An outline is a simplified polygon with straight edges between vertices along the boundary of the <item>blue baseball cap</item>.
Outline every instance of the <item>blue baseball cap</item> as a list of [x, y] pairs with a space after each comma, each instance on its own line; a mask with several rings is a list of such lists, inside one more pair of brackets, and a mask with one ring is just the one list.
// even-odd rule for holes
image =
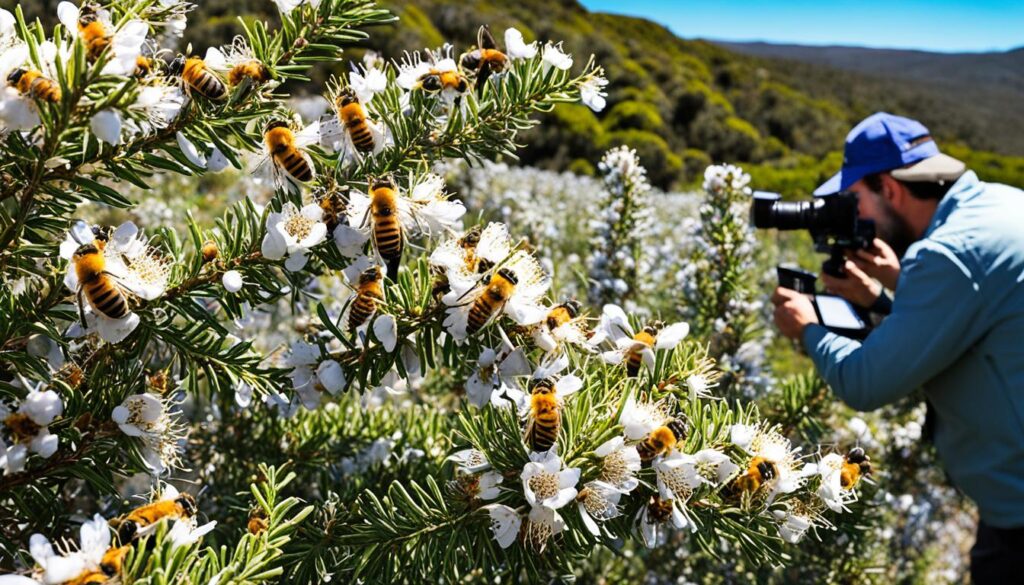
[[963, 162], [941, 153], [926, 127], [918, 121], [882, 112], [878, 112], [868, 117], [852, 129], [846, 137], [843, 166], [839, 172], [815, 190], [814, 195], [826, 195], [845, 190], [868, 174], [892, 170], [892, 176], [903, 181], [936, 181], [955, 180], [967, 169]]

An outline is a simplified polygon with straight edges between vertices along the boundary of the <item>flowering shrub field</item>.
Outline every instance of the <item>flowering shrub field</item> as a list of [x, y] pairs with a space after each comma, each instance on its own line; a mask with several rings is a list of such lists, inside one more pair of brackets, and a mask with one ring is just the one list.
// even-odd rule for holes
[[52, 30], [0, 10], [0, 273], [0, 571], [0, 584], [81, 583], [431, 582], [611, 577], [694, 582], [958, 578], [962, 531], [971, 519], [929, 473], [918, 408], [858, 420], [832, 403], [813, 376], [771, 376], [759, 299], [766, 259], [745, 218], [750, 177], [734, 166], [708, 167], [703, 194], [652, 190], [633, 150], [616, 147], [595, 163], [600, 179], [507, 166], [520, 132], [535, 125], [536, 115], [575, 101], [601, 110], [607, 79], [595, 59], [565, 53], [557, 39], [529, 40], [515, 29], [490, 32], [387, 62], [370, 53], [322, 88], [323, 99], [294, 101], [285, 90], [318, 62], [330, 62], [392, 16], [365, 0], [276, 0], [281, 26], [246, 21], [244, 36], [200, 54], [178, 46], [191, 6], [175, 0], [118, 0], [56, 7], [60, 24]]

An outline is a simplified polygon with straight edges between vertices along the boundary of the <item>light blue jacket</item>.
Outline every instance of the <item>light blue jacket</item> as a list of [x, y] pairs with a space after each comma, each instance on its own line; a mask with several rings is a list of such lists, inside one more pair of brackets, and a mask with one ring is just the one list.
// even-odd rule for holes
[[862, 342], [836, 335], [817, 324], [804, 328], [803, 345], [835, 394], [856, 410], [872, 410], [895, 401], [922, 386], [936, 412], [935, 443], [954, 484], [977, 503], [983, 521], [1000, 528], [1024, 527], [1024, 191], [1003, 185], [982, 183], [973, 172], [967, 171], [940, 202], [924, 237], [912, 245], [903, 257], [891, 314]]

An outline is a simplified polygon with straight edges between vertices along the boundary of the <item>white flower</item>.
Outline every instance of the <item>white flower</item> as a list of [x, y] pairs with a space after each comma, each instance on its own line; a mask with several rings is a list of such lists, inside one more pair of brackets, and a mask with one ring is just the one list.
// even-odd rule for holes
[[652, 431], [665, 424], [670, 418], [661, 403], [638, 402], [631, 396], [624, 406], [620, 415], [619, 424], [623, 426], [625, 437], [630, 440], [638, 440], [646, 438]]
[[321, 362], [317, 368], [316, 373], [317, 379], [320, 385], [330, 394], [335, 395], [344, 388], [346, 381], [343, 370], [338, 362], [334, 360], [329, 359]]
[[469, 329], [469, 316], [477, 300], [484, 294], [494, 294], [495, 287], [511, 285], [511, 292], [506, 300], [494, 307], [487, 323], [505, 313], [520, 325], [533, 325], [544, 318], [545, 312], [540, 301], [550, 286], [550, 280], [533, 256], [524, 251], [516, 251], [495, 273], [489, 272], [466, 281], [450, 281], [451, 290], [441, 299], [449, 306], [444, 326], [459, 344], [478, 331]]
[[58, 394], [52, 390], [41, 390], [42, 384], [30, 389], [15, 413], [11, 413], [4, 405], [0, 403], [0, 422], [4, 423], [13, 444], [7, 445], [0, 435], [0, 469], [4, 470], [5, 475], [23, 471], [29, 453], [35, 453], [47, 459], [54, 454], [59, 446], [59, 437], [50, 433], [48, 427], [63, 411], [63, 405]]
[[387, 86], [387, 77], [384, 71], [378, 68], [367, 68], [365, 64], [358, 66], [353, 63], [351, 66], [352, 70], [349, 76], [349, 84], [358, 99], [364, 106], [370, 102], [376, 94], [385, 91]]
[[323, 221], [323, 210], [315, 203], [305, 205], [300, 211], [292, 202], [285, 202], [281, 211], [269, 213], [266, 221], [267, 233], [263, 240], [261, 249], [264, 256], [271, 260], [279, 260], [287, 256], [286, 268], [291, 271], [301, 270], [306, 262], [306, 252], [320, 243], [326, 238], [327, 228]]
[[578, 509], [585, 526], [595, 536], [601, 536], [600, 528], [596, 521], [599, 520], [604, 521], [618, 516], [620, 512], [617, 507], [622, 495], [620, 490], [601, 481], [591, 481], [584, 485], [576, 499]]
[[561, 42], [557, 45], [548, 42], [545, 46], [542, 53], [542, 58], [545, 70], [555, 67], [560, 70], [566, 70], [573, 66], [573, 59], [571, 55], [564, 53], [561, 49]]
[[224, 273], [222, 277], [222, 283], [225, 289], [226, 290], [231, 293], [235, 293], [241, 290], [244, 284], [244, 283], [241, 273], [235, 270], [229, 270]]
[[106, 520], [97, 513], [91, 521], [84, 522], [80, 530], [80, 542], [78, 550], [64, 555], [58, 555], [49, 541], [44, 535], [36, 533], [30, 537], [29, 552], [41, 570], [42, 583], [53, 584], [69, 582], [84, 573], [100, 570], [100, 563], [104, 554], [110, 546], [111, 540], [110, 529]]
[[525, 536], [526, 541], [534, 546], [538, 550], [543, 551], [549, 538], [560, 533], [565, 527], [565, 520], [555, 511], [546, 507], [541, 506], [532, 508], [528, 515], [528, 521]]
[[478, 359], [478, 367], [466, 382], [466, 392], [470, 402], [479, 408], [494, 400], [503, 401], [505, 396], [517, 396], [522, 394], [515, 385], [514, 378], [529, 375], [532, 370], [522, 348], [513, 348], [509, 342], [503, 346], [496, 349], [488, 348], [483, 349]]
[[516, 510], [507, 506], [499, 504], [491, 504], [483, 507], [489, 512], [491, 523], [491, 529], [494, 534], [494, 538], [502, 549], [508, 548], [516, 539], [520, 531], [522, 520], [520, 516]]
[[[592, 351], [591, 347], [587, 342], [584, 320], [579, 314], [580, 304], [573, 300], [553, 308], [546, 318], [539, 323], [533, 330], [531, 336], [538, 347], [549, 353], [554, 353], [565, 344], [573, 344], [585, 351]], [[569, 319], [560, 323], [557, 319], [552, 316], [557, 310], [560, 314], [564, 310]]]
[[281, 13], [286, 14], [290, 13], [296, 8], [304, 4], [311, 5], [315, 10], [319, 5], [321, 0], [273, 0], [274, 3], [278, 8]]
[[448, 460], [455, 462], [457, 465], [457, 470], [461, 473], [467, 473], [471, 474], [489, 470], [491, 466], [484, 453], [476, 449], [471, 448], [459, 451], [449, 456]]
[[97, 113], [91, 118], [90, 127], [94, 135], [100, 140], [112, 145], [117, 145], [121, 143], [121, 138], [122, 120], [119, 112], [115, 110], [107, 109]]
[[479, 490], [478, 497], [483, 500], [492, 500], [496, 498], [500, 495], [500, 488], [498, 487], [503, 481], [503, 477], [498, 471], [489, 471], [480, 475], [478, 488]]
[[704, 449], [694, 454], [682, 453], [675, 450], [657, 460], [654, 465], [658, 476], [658, 480], [668, 487], [676, 486], [681, 493], [673, 492], [677, 498], [688, 491], [692, 492], [703, 485], [717, 487], [723, 484], [741, 468], [732, 462], [726, 454], [714, 449]]
[[608, 85], [608, 80], [596, 74], [582, 82], [579, 89], [581, 102], [595, 112], [600, 112], [605, 108], [607, 94], [603, 88]]
[[372, 326], [375, 337], [389, 353], [394, 351], [398, 340], [397, 333], [397, 323], [395, 319], [392, 315], [384, 314], [377, 314], [372, 321]]
[[235, 400], [237, 405], [241, 408], [246, 408], [251, 404], [253, 393], [253, 388], [247, 383], [240, 380], [235, 387]]
[[143, 458], [151, 471], [158, 474], [179, 465], [182, 446], [186, 433], [186, 426], [176, 417], [172, 416], [171, 410], [174, 405], [170, 398], [162, 398], [148, 393], [128, 396], [122, 403], [112, 411], [112, 419], [126, 435], [140, 439], [143, 446]]
[[749, 447], [755, 435], [757, 428], [753, 426], [742, 424], [733, 424], [730, 429], [730, 441], [735, 445], [746, 450]]
[[639, 484], [639, 480], [634, 475], [640, 471], [642, 463], [639, 453], [634, 445], [626, 446], [623, 437], [617, 436], [605, 442], [595, 450], [595, 455], [603, 459], [600, 480], [605, 483], [624, 493], [631, 493]]
[[144, 134], [152, 134], [159, 130], [166, 128], [178, 115], [185, 102], [186, 97], [180, 85], [163, 81], [152, 82], [139, 88], [136, 100], [128, 109], [139, 114], [140, 120], [131, 119], [126, 123]]
[[228, 168], [230, 162], [221, 150], [217, 146], [211, 145], [212, 149], [207, 159], [207, 169], [214, 173], [218, 173]]
[[194, 165], [201, 168], [205, 168], [207, 163], [205, 155], [199, 151], [195, 144], [186, 137], [182, 132], [178, 131], [176, 134], [176, 138], [179, 148], [188, 160]]
[[537, 49], [537, 45], [536, 41], [527, 45], [521, 32], [514, 28], [507, 28], [504, 35], [506, 53], [510, 59], [531, 59], [536, 55]]
[[809, 529], [814, 525], [811, 518], [803, 515], [796, 514], [788, 510], [773, 510], [773, 515], [779, 523], [778, 527], [780, 536], [785, 542], [792, 544], [798, 543]]
[[687, 377], [686, 382], [687, 389], [689, 390], [689, 398], [691, 402], [701, 398], [706, 398], [712, 395], [709, 389], [709, 385], [707, 379], [702, 375], [698, 374], [694, 374]]
[[[798, 456], [801, 447], [793, 448], [789, 440], [782, 435], [777, 428], [760, 426], [754, 428], [748, 444], [744, 449], [754, 458], [760, 458], [774, 466], [775, 475], [764, 483], [762, 488], [767, 490], [766, 504], [771, 504], [778, 495], [794, 492], [804, 484], [807, 476], [813, 473], [815, 466], [800, 467]], [[742, 425], [733, 425], [732, 432], [735, 440], [737, 433], [741, 442], [748, 440], [746, 435], [750, 431]]]
[[217, 523], [215, 520], [198, 527], [194, 518], [177, 518], [165, 537], [172, 543], [172, 548], [176, 548], [192, 545], [205, 535], [214, 529]]
[[542, 507], [552, 510], [557, 510], [572, 501], [577, 495], [576, 485], [580, 476], [580, 470], [576, 468], [562, 469], [562, 462], [558, 455], [553, 450], [542, 453], [531, 453], [529, 462], [525, 464], [521, 477], [523, 483], [525, 498], [533, 508]]

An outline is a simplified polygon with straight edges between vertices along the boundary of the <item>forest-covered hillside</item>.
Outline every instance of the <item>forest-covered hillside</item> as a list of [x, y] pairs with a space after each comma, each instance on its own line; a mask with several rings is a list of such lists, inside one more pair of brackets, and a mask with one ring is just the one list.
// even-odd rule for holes
[[[859, 120], [878, 109], [914, 117], [927, 124], [948, 152], [966, 160], [984, 179], [1024, 186], [1024, 157], [1016, 156], [1018, 140], [1009, 126], [995, 123], [1001, 112], [987, 113], [970, 103], [937, 93], [935, 87], [859, 74], [819, 65], [739, 54], [713, 43], [680, 39], [664, 27], [644, 19], [589, 12], [575, 1], [522, 0], [516, 3], [470, 2], [459, 0], [391, 0], [381, 3], [399, 16], [403, 24], [372, 31], [368, 46], [393, 58], [410, 46], [437, 46], [446, 39], [455, 41], [461, 50], [474, 43], [478, 26], [485, 23], [498, 33], [511, 25], [520, 29], [528, 39], [561, 37], [581, 68], [586, 55], [593, 53], [605, 68], [610, 82], [607, 108], [596, 114], [580, 104], [557, 109], [521, 142], [531, 145], [519, 152], [522, 163], [550, 169], [570, 169], [588, 175], [604, 150], [623, 143], [636, 148], [654, 184], [664, 188], [695, 184], [709, 162], [743, 162], [759, 187], [804, 196], [838, 167], [844, 134]], [[236, 17], [275, 19], [275, 8], [271, 0], [203, 0], [192, 15], [185, 40], [201, 55], [210, 44], [226, 42], [241, 29]], [[57, 0], [42, 0], [22, 8], [52, 20]]]

